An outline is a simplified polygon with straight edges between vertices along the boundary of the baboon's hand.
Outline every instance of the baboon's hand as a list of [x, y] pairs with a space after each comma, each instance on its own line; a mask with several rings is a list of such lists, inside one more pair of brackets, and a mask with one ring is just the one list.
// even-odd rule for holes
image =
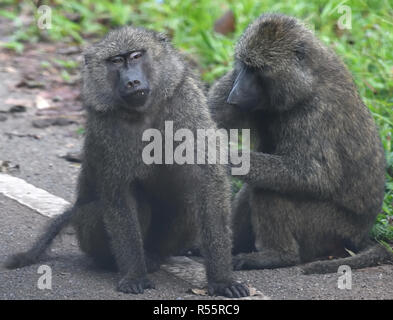
[[144, 292], [144, 289], [154, 289], [155, 287], [153, 283], [147, 278], [146, 277], [137, 279], [131, 279], [127, 277], [123, 277], [119, 282], [118, 285], [117, 290], [124, 293], [141, 294]]
[[35, 263], [37, 259], [33, 256], [31, 254], [28, 250], [27, 252], [22, 252], [11, 256], [5, 261], [4, 266], [8, 269], [15, 269], [30, 265]]
[[209, 295], [220, 295], [225, 296], [231, 298], [238, 298], [245, 297], [250, 295], [250, 292], [247, 286], [241, 283], [240, 283], [233, 281], [229, 281], [231, 282], [210, 282], [208, 285], [208, 291]]

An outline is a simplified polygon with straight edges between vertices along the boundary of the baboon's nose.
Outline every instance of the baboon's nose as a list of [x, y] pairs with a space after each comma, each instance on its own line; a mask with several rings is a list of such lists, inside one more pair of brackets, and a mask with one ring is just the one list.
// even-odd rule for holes
[[133, 81], [128, 81], [126, 85], [128, 88], [132, 88], [137, 87], [140, 85], [140, 81], [138, 80], [131, 80]]

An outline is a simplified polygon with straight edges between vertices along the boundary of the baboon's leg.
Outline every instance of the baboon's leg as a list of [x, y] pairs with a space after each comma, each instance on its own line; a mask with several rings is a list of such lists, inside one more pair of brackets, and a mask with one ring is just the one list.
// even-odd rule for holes
[[[351, 215], [329, 202], [298, 198], [270, 191], [253, 189], [250, 196], [251, 216], [251, 222], [255, 237], [255, 252], [249, 254], [243, 253], [234, 258], [234, 269], [254, 269], [273, 268], [289, 266], [330, 256], [340, 256], [345, 252], [345, 248], [356, 251], [364, 248], [364, 243], [368, 236], [368, 222], [359, 221]], [[332, 268], [336, 266], [335, 262], [331, 262]], [[319, 264], [314, 267], [318, 268]]]
[[[115, 271], [118, 270], [115, 259], [110, 244], [110, 240], [103, 221], [103, 204], [99, 201], [94, 201], [79, 208], [74, 220], [74, 226], [81, 249], [89, 256], [90, 256], [97, 265], [102, 268]], [[142, 234], [145, 235], [149, 227], [151, 216], [151, 210], [147, 198], [138, 193], [138, 215]], [[159, 266], [155, 260], [154, 255], [150, 255], [146, 262], [148, 271], [157, 270]]]
[[127, 190], [122, 182], [116, 187], [108, 185], [104, 187], [103, 197], [107, 197], [103, 201], [105, 204], [103, 214], [103, 220], [110, 239], [111, 248], [117, 264], [121, 277], [117, 289], [122, 292], [127, 293], [143, 293], [145, 288], [146, 289], [155, 287], [147, 277], [147, 271], [144, 254], [144, 250], [143, 237], [138, 217], [138, 207], [137, 200], [134, 193]]
[[[234, 270], [266, 269], [292, 266], [300, 263], [301, 261], [299, 253], [299, 248], [298, 244], [291, 234], [289, 229], [284, 226], [279, 227], [275, 226], [271, 226], [272, 230], [276, 230], [277, 234], [282, 236], [281, 242], [282, 241], [286, 240], [285, 247], [279, 248], [279, 244], [271, 248], [263, 248], [259, 247], [258, 251], [246, 253], [237, 254], [233, 259]], [[258, 238], [258, 233], [256, 236], [256, 241], [261, 242]]]
[[[92, 258], [95, 264], [101, 268], [113, 271], [117, 271], [118, 269], [110, 244], [110, 240], [107, 232], [105, 229], [102, 216], [101, 207], [98, 202], [97, 202], [84, 206], [84, 210], [79, 213], [79, 219], [78, 223], [75, 227], [77, 233], [77, 237], [81, 248], [88, 256]], [[148, 272], [153, 272], [158, 270], [160, 265], [160, 260], [153, 254], [145, 252], [146, 265]], [[144, 226], [143, 229], [148, 228]]]
[[286, 217], [292, 210], [292, 205], [290, 201], [274, 193], [253, 190], [250, 195], [251, 219], [251, 223], [255, 237], [255, 244], [256, 252], [246, 253], [241, 253], [234, 257], [234, 270], [274, 268], [290, 266], [300, 263], [299, 245], [290, 227], [290, 222]]
[[244, 184], [241, 189], [236, 195], [232, 203], [232, 219], [233, 241], [234, 242], [233, 249], [233, 253], [236, 254], [242, 252], [250, 252], [255, 250], [254, 241], [255, 241], [252, 227], [251, 222], [250, 192], [250, 185]]
[[230, 203], [226, 193], [230, 191], [224, 187], [226, 185], [226, 179], [225, 175], [219, 174], [218, 168], [217, 171], [211, 170], [203, 180], [209, 188], [205, 188], [203, 183], [199, 192], [199, 196], [194, 203], [194, 209], [198, 218], [197, 221], [201, 237], [201, 249], [205, 262], [206, 272], [209, 286], [208, 289], [209, 294], [220, 294], [232, 298], [237, 297], [248, 296], [249, 292], [248, 288], [241, 284], [234, 281], [232, 271], [231, 239], [230, 216]]
[[[153, 200], [146, 194], [144, 190], [138, 189], [136, 192], [137, 201], [138, 209], [138, 218], [139, 222], [144, 243], [145, 255], [145, 262], [148, 274], [157, 271], [158, 271], [163, 260], [159, 255], [154, 252], [149, 251], [148, 246], [149, 239], [148, 239], [151, 234], [156, 232], [152, 227], [153, 203], [155, 203], [155, 200]], [[160, 209], [163, 210], [162, 206]]]
[[115, 259], [112, 253], [109, 241], [110, 241], [109, 237], [104, 225], [103, 218], [103, 204], [99, 201], [94, 201], [80, 208], [75, 216], [74, 223], [73, 223], [81, 250], [91, 257], [95, 263], [97, 265], [102, 268], [112, 270], [117, 270]]
[[282, 253], [277, 250], [271, 250], [267, 249], [262, 251], [247, 253], [241, 253], [235, 256], [233, 259], [234, 270], [241, 270], [264, 269], [270, 269], [291, 266], [301, 263], [299, 257], [292, 253]]

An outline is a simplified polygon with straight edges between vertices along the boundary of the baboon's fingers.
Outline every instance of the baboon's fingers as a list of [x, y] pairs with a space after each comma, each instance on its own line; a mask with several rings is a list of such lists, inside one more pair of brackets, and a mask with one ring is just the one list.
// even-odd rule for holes
[[241, 297], [245, 297], [250, 296], [250, 291], [248, 287], [243, 284], [240, 284], [237, 288], [237, 289], [239, 292], [241, 296]]
[[243, 284], [239, 283], [238, 284], [232, 285], [230, 288], [232, 295], [235, 298], [239, 298], [249, 296], [250, 294], [248, 287]]
[[239, 298], [249, 296], [250, 294], [249, 290], [247, 286], [241, 283], [233, 282], [229, 283], [210, 283], [208, 287], [208, 291], [209, 295], [222, 295], [229, 298]]
[[236, 288], [238, 287], [234, 285], [230, 287], [231, 292], [233, 297], [235, 298], [239, 298], [243, 296], [242, 295], [240, 291], [240, 288]]
[[231, 290], [228, 288], [226, 288], [224, 292], [224, 294], [225, 296], [230, 298], [234, 298], [234, 297]]

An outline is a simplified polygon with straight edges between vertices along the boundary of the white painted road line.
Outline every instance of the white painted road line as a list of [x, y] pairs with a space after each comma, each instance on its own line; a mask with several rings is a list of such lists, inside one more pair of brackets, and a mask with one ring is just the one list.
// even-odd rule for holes
[[42, 189], [36, 187], [19, 178], [14, 177], [6, 174], [0, 173], [0, 192], [6, 196], [13, 199], [47, 217], [52, 217], [62, 213], [66, 207], [70, 205], [70, 203], [63, 199], [53, 195]]

